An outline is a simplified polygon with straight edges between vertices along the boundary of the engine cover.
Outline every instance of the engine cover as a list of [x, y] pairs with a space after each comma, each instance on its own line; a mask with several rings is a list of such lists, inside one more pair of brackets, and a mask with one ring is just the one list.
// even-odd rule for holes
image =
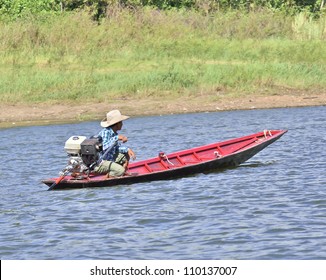
[[81, 143], [87, 138], [84, 136], [71, 136], [65, 143], [65, 144], [64, 148], [67, 154], [72, 155], [79, 155], [81, 151]]

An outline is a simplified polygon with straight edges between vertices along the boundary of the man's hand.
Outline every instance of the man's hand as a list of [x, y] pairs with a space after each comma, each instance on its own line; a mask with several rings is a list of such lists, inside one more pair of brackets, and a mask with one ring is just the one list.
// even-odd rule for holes
[[119, 135], [118, 138], [118, 139], [124, 143], [128, 141], [128, 138], [127, 137], [123, 135]]
[[136, 155], [133, 150], [129, 148], [128, 150], [128, 154], [131, 159], [135, 160], [136, 159]]

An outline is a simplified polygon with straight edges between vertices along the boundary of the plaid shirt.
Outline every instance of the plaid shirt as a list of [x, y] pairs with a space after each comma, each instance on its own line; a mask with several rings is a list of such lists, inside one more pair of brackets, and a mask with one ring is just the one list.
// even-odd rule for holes
[[102, 157], [105, 153], [107, 149], [111, 149], [105, 156], [106, 157], [102, 158], [104, 160], [115, 161], [117, 155], [120, 153], [126, 154], [128, 151], [128, 147], [122, 146], [120, 142], [118, 142], [118, 134], [113, 131], [110, 127], [102, 129], [99, 133], [98, 136], [102, 137], [103, 151], [102, 150], [101, 155]]

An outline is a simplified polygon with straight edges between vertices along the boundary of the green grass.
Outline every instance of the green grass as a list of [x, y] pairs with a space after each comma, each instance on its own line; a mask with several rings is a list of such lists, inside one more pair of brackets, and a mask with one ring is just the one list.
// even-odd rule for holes
[[133, 13], [124, 10], [105, 20], [99, 25], [90, 20], [87, 14], [65, 14], [58, 16], [35, 18], [8, 23], [0, 22], [0, 102], [13, 103], [64, 102], [68, 101], [81, 102], [87, 101], [100, 102], [122, 98], [146, 98], [151, 97], [162, 98], [185, 97], [205, 92], [214, 96], [217, 88], [234, 95], [251, 94], [262, 91], [268, 93], [279, 87], [288, 87], [300, 89], [314, 89], [326, 88], [326, 25], [325, 17], [315, 21], [302, 15], [291, 18], [283, 15], [266, 12], [243, 14], [232, 12], [207, 16], [192, 12], [160, 12], [153, 10], [145, 9]]

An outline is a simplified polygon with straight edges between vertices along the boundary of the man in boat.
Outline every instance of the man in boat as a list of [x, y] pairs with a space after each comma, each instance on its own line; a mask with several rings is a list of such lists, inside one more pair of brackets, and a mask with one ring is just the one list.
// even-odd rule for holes
[[117, 134], [119, 130], [121, 130], [124, 120], [128, 120], [129, 116], [122, 115], [119, 110], [113, 110], [108, 112], [106, 118], [102, 120], [100, 124], [104, 128], [99, 132], [98, 136], [102, 138], [103, 151], [101, 153], [101, 157], [102, 161], [94, 168], [94, 172], [98, 174], [107, 174], [108, 177], [119, 177], [125, 174], [127, 169], [130, 158], [134, 160], [136, 156], [133, 150], [120, 144], [125, 143], [129, 140], [126, 136]]

